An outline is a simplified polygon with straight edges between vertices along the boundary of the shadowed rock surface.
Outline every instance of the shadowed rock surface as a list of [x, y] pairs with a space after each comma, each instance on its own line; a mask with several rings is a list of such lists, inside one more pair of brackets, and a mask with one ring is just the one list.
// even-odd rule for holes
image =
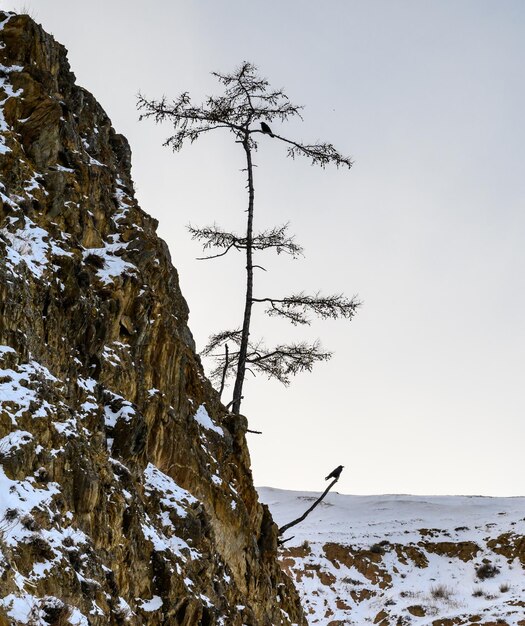
[[244, 417], [228, 415], [203, 373], [187, 323], [188, 311], [166, 244], [155, 234], [156, 222], [136, 204], [130, 172], [131, 152], [126, 139], [115, 132], [107, 115], [89, 92], [75, 85], [64, 48], [29, 18], [0, 12], [0, 507], [0, 624], [143, 624], [264, 626], [305, 623], [296, 591], [276, 561], [277, 535], [267, 507], [259, 503], [252, 483]]

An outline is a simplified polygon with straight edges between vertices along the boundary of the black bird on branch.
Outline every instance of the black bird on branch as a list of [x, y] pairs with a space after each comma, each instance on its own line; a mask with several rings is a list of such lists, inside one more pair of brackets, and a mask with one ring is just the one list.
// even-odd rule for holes
[[330, 479], [331, 478], [338, 480], [342, 471], [344, 467], [345, 466], [340, 465], [332, 471], [325, 479], [326, 480]]
[[[332, 478], [334, 479], [326, 488], [322, 494], [301, 516], [279, 528], [279, 535], [283, 535], [285, 531], [301, 522], [318, 506], [338, 480], [344, 466], [340, 465], [327, 476], [325, 480]], [[281, 545], [290, 539], [279, 540], [280, 545]]]
[[269, 125], [264, 122], [261, 122], [261, 129], [263, 133], [263, 134], [267, 134], [271, 136], [273, 138], [274, 136]]

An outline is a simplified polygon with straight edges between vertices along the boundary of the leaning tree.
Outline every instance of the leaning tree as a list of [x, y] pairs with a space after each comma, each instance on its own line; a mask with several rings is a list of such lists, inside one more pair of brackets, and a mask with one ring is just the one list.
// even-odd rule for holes
[[282, 344], [271, 348], [266, 347], [262, 341], [250, 342], [250, 331], [253, 304], [265, 304], [268, 315], [283, 317], [295, 325], [309, 324], [311, 313], [325, 319], [352, 318], [359, 303], [355, 298], [348, 298], [341, 294], [324, 296], [319, 293], [310, 295], [300, 292], [283, 298], [269, 297], [255, 297], [254, 292], [254, 270], [261, 266], [254, 264], [254, 253], [270, 249], [296, 257], [302, 254], [302, 249], [288, 233], [287, 223], [261, 232], [254, 232], [254, 200], [255, 194], [253, 152], [257, 150], [259, 135], [266, 135], [287, 145], [287, 156], [293, 159], [298, 156], [308, 157], [313, 165], [324, 167], [330, 164], [351, 168], [352, 160], [340, 154], [331, 143], [302, 143], [274, 133], [268, 124], [275, 120], [282, 122], [295, 117], [302, 118], [300, 112], [303, 107], [292, 104], [282, 90], [273, 90], [266, 79], [260, 77], [254, 64], [245, 62], [232, 74], [212, 73], [223, 87], [222, 95], [207, 97], [203, 103], [194, 106], [187, 91], [174, 100], [150, 100], [139, 94], [138, 107], [141, 111], [140, 119], [153, 118], [157, 123], [170, 122], [174, 131], [163, 144], [178, 152], [187, 141], [192, 143], [205, 133], [217, 130], [230, 132], [235, 142], [241, 145], [245, 155], [248, 199], [246, 233], [241, 235], [223, 230], [216, 224], [202, 228], [188, 227], [192, 237], [202, 243], [203, 249], [221, 251], [202, 258], [209, 259], [223, 256], [232, 250], [244, 251], [246, 259], [246, 286], [242, 326], [231, 330], [225, 330], [211, 336], [202, 354], [214, 357], [217, 364], [210, 377], [220, 382], [221, 394], [227, 377], [234, 376], [233, 398], [229, 404], [233, 413], [240, 413], [244, 379], [247, 371], [258, 371], [287, 385], [291, 376], [302, 371], [309, 371], [315, 362], [327, 360], [332, 354], [323, 350], [318, 342]]

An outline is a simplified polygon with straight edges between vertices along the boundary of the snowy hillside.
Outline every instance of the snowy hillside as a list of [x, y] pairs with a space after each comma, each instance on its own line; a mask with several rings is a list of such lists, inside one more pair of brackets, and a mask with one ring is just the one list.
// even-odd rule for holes
[[[333, 625], [352, 624], [443, 626], [462, 624], [525, 626], [525, 498], [497, 498], [457, 496], [437, 497], [395, 495], [375, 496], [354, 496], [332, 493], [302, 523], [285, 532], [285, 537], [293, 537], [282, 550], [282, 565], [293, 577], [300, 591], [311, 624]], [[299, 517], [320, 494], [259, 488], [260, 499], [268, 505], [279, 526]]]

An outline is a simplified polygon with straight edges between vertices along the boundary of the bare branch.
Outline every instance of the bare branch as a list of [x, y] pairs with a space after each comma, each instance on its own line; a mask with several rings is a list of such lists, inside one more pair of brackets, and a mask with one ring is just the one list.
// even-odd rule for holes
[[239, 397], [241, 398], [233, 398], [225, 407], [228, 411], [230, 408], [234, 403], [235, 402], [240, 399], [241, 400], [245, 397], [243, 396]]
[[239, 346], [241, 341], [242, 329], [235, 329], [233, 330], [225, 330], [213, 335], [209, 338], [208, 342], [201, 352], [201, 356], [206, 357], [211, 357], [216, 364], [209, 374], [210, 380], [217, 383], [221, 383], [235, 374], [239, 356], [239, 351], [231, 351], [228, 347], [228, 352], [226, 352], [225, 347], [228, 343]]
[[[310, 371], [316, 362], [325, 361], [331, 359], [332, 353], [323, 351], [318, 341], [311, 344], [304, 342], [279, 345], [270, 350], [260, 341], [256, 343], [249, 342], [246, 359], [247, 367], [255, 376], [255, 371], [264, 374], [269, 378], [274, 378], [286, 386], [290, 383], [291, 377], [305, 371]], [[242, 330], [238, 329], [233, 331], [227, 330], [212, 336], [200, 355], [212, 357], [216, 364], [210, 373], [210, 379], [217, 382], [221, 380], [223, 375], [228, 377], [234, 374], [239, 358], [239, 350], [229, 350], [227, 362], [224, 353], [223, 347], [227, 341], [239, 347], [241, 343]]]
[[204, 357], [205, 356], [211, 355], [212, 352], [223, 345], [228, 341], [230, 341], [237, 345], [240, 341], [241, 333], [241, 329], [235, 329], [233, 330], [225, 330], [211, 336], [210, 337], [205, 347], [201, 353]]
[[196, 260], [208, 260], [218, 258], [224, 256], [231, 250], [233, 246], [228, 246], [224, 252], [213, 255], [211, 255], [203, 257], [196, 257]]
[[292, 536], [285, 539], [282, 539], [278, 541], [278, 545], [281, 546], [285, 544], [287, 542], [295, 538], [295, 536]]
[[[301, 516], [293, 521], [286, 524], [279, 528], [278, 533], [280, 536], [287, 530], [303, 521], [309, 514], [313, 509], [317, 507], [334, 485], [338, 482], [338, 477], [328, 485], [328, 486], [323, 493], [305, 513]], [[280, 542], [281, 544], [288, 540], [284, 540]]]
[[288, 156], [293, 159], [297, 156], [305, 156], [311, 159], [312, 165], [318, 165], [323, 168], [330, 164], [334, 164], [337, 167], [344, 166], [350, 169], [353, 164], [351, 157], [346, 157], [340, 154], [331, 143], [324, 142], [311, 144], [302, 144], [278, 135], [274, 133], [274, 137], [291, 145], [287, 152]]
[[188, 93], [184, 92], [176, 99], [169, 103], [165, 96], [159, 100], [149, 100], [139, 93], [137, 106], [141, 112], [139, 119], [153, 118], [156, 123], [170, 121], [175, 132], [163, 143], [175, 151], [179, 151], [187, 139], [192, 143], [203, 133], [221, 128], [225, 128], [236, 133], [242, 133], [243, 129], [231, 115], [231, 111], [225, 100], [221, 98], [209, 98], [206, 106], [193, 106]]
[[174, 133], [165, 140], [164, 145], [170, 147], [175, 151], [180, 151], [185, 141], [194, 142], [204, 133], [219, 129], [225, 129], [234, 133], [240, 142], [247, 141], [251, 149], [257, 149], [257, 143], [249, 136], [253, 131], [249, 128], [252, 123], [261, 120], [277, 120], [284, 121], [290, 117], [299, 116], [302, 107], [291, 104], [282, 90], [269, 91], [269, 81], [257, 77], [257, 67], [250, 63], [245, 62], [231, 74], [211, 73], [226, 87], [222, 96], [209, 96], [199, 105], [193, 105], [187, 91], [170, 102], [165, 96], [158, 100], [151, 100], [139, 93], [137, 100], [137, 108], [141, 111], [140, 119], [152, 118], [157, 123], [168, 122], [172, 124]]
[[221, 230], [215, 223], [214, 225], [201, 228], [196, 228], [189, 224], [187, 228], [191, 235], [193, 240], [201, 241], [203, 249], [204, 250], [214, 247], [219, 248], [224, 248], [229, 249], [233, 247], [237, 249], [243, 249], [246, 245], [245, 238], [241, 238], [232, 233]]
[[268, 302], [270, 306], [265, 312], [270, 316], [278, 316], [286, 318], [294, 325], [310, 325], [310, 319], [308, 314], [313, 314], [323, 319], [334, 319], [345, 318], [351, 320], [361, 303], [356, 297], [348, 298], [342, 294], [326, 296], [322, 296], [319, 291], [312, 297], [301, 292], [282, 299], [270, 298], [253, 298], [253, 302]]
[[[215, 255], [208, 256], [202, 258], [207, 259], [214, 258], [225, 255], [230, 249], [245, 250], [248, 245], [248, 241], [247, 237], [239, 236], [234, 233], [222, 230], [215, 224], [201, 228], [195, 228], [191, 224], [186, 227], [192, 236], [192, 239], [200, 241], [204, 250], [214, 247], [219, 248], [225, 248], [225, 252]], [[303, 254], [303, 248], [294, 242], [294, 237], [287, 234], [288, 223], [280, 226], [268, 229], [252, 236], [251, 243], [253, 250], [264, 250], [274, 248], [278, 254], [285, 253], [295, 258]]]
[[229, 348], [227, 342], [225, 345], [225, 355], [224, 360], [225, 360], [221, 382], [221, 385], [219, 391], [219, 399], [222, 395], [222, 393], [224, 389], [229, 361]]
[[270, 378], [275, 378], [286, 386], [290, 383], [290, 378], [301, 372], [310, 371], [316, 362], [325, 361], [331, 359], [332, 353], [322, 351], [319, 342], [317, 341], [312, 344], [304, 342], [293, 344], [283, 344], [269, 350], [261, 344], [255, 346], [251, 345], [246, 361]]
[[253, 236], [253, 247], [257, 250], [262, 250], [270, 248], [275, 248], [277, 254], [285, 253], [295, 258], [303, 254], [303, 248], [294, 242], [294, 236], [288, 236], [287, 231], [289, 224], [286, 224], [268, 229], [260, 233]]

